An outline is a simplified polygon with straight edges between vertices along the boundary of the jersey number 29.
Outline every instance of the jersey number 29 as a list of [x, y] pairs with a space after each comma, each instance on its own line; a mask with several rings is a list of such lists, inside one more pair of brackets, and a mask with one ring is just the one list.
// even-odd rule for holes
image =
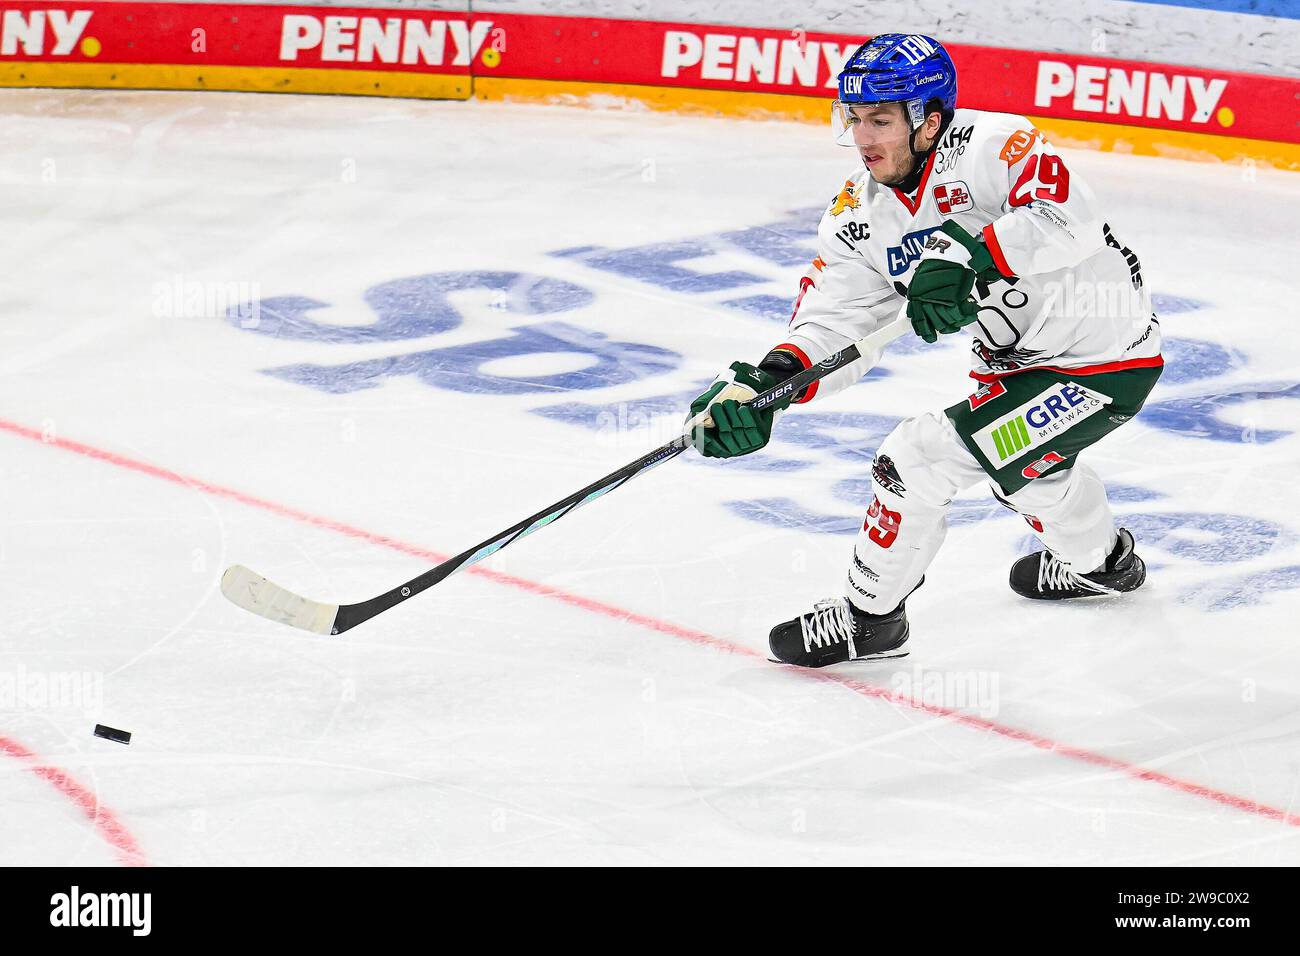
[[1061, 158], [1053, 154], [1034, 154], [1029, 157], [1023, 170], [1009, 194], [1009, 206], [1015, 207], [1024, 206], [1036, 198], [1064, 204], [1069, 198], [1070, 175]]

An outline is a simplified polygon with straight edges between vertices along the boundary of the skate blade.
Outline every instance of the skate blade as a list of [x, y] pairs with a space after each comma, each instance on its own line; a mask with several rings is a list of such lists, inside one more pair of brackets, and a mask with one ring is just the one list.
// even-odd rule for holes
[[[909, 651], [905, 649], [900, 649], [855, 658], [827, 666], [839, 666], [843, 664], [868, 664], [880, 661], [900, 658], [908, 656]], [[770, 657], [766, 659], [771, 663], [800, 667], [801, 666]], [[811, 668], [806, 667], [802, 669], [819, 670], [823, 668]]]
[[900, 658], [908, 656], [909, 652], [907, 649], [898, 649], [887, 651], [855, 658], [845, 662], [851, 664], [860, 664]]

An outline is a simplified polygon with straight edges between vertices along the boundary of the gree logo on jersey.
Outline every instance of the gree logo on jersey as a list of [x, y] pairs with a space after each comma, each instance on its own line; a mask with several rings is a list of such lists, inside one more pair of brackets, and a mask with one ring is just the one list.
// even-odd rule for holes
[[989, 460], [1001, 464], [1056, 438], [1085, 419], [1103, 410], [1110, 401], [1110, 397], [1071, 381], [1052, 386], [976, 433], [973, 437], [976, 444]]
[[1010, 458], [1023, 449], [1030, 447], [1031, 439], [1022, 418], [1016, 418], [1002, 424], [990, 433], [997, 451], [999, 461], [1004, 461]]
[[888, 247], [887, 252], [887, 262], [891, 276], [899, 276], [906, 272], [912, 263], [919, 259], [924, 251], [926, 240], [930, 235], [938, 230], [938, 225], [904, 235], [899, 245]]

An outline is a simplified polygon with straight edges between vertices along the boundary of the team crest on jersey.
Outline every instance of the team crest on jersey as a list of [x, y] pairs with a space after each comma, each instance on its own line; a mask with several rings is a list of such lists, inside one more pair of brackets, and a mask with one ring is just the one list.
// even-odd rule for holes
[[906, 272], [912, 263], [920, 258], [924, 251], [926, 242], [929, 236], [938, 230], [938, 225], [904, 235], [901, 240], [899, 245], [887, 247], [887, 262], [891, 276], [899, 276]]
[[941, 184], [934, 187], [934, 194], [939, 212], [944, 215], [948, 215], [968, 210], [974, 207], [969, 188], [964, 181], [955, 181], [949, 183]]
[[1043, 133], [1036, 128], [1017, 130], [1010, 135], [1004, 144], [999, 154], [999, 158], [1003, 159], [1009, 166], [1013, 166], [1027, 155], [1038, 141], [1047, 142]]
[[[1038, 447], [1054, 440], [1080, 422], [1103, 410], [1111, 401], [1110, 397], [1071, 381], [1057, 384], [1041, 392], [1013, 411], [999, 418], [972, 436], [975, 443], [989, 460], [1000, 466]], [[1058, 461], [1047, 461], [1056, 453], [1050, 453], [1026, 468], [1026, 474], [1031, 469], [1045, 470]]]
[[830, 209], [831, 217], [837, 216], [847, 209], [856, 209], [860, 207], [861, 203], [859, 196], [864, 184], [855, 185], [852, 180], [846, 180], [845, 186], [836, 196], [833, 200]]
[[[1043, 354], [1041, 350], [1022, 348], [1014, 345], [991, 349], [978, 337], [974, 337], [972, 344], [972, 351], [979, 360], [991, 370], [1001, 372], [1015, 371], [1032, 364]], [[899, 294], [906, 295], [905, 291]]]

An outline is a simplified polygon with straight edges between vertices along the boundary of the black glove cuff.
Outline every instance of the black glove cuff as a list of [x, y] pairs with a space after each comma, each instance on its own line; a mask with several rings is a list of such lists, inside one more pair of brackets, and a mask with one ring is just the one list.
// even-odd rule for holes
[[[758, 368], [774, 377], [778, 384], [805, 370], [801, 361], [791, 352], [780, 349], [772, 349], [759, 364]], [[794, 401], [800, 401], [803, 397], [806, 389], [795, 396]]]

